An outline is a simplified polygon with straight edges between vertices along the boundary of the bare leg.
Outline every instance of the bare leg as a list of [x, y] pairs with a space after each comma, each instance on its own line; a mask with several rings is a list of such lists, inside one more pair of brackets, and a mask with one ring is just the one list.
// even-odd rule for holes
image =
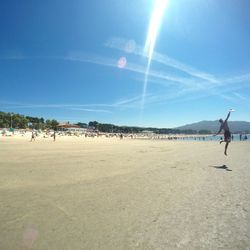
[[227, 149], [229, 144], [228, 140], [225, 145], [225, 149], [224, 154], [227, 155]]

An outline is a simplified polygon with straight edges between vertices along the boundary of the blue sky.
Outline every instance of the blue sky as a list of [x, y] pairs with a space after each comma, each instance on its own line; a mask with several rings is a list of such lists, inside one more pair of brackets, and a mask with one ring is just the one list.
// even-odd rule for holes
[[121, 125], [138, 125], [160, 127], [173, 127], [202, 120], [214, 120], [225, 117], [229, 108], [233, 108], [237, 111], [231, 115], [231, 120], [243, 120], [250, 121], [250, 30], [250, 1], [244, 0], [169, 0], [157, 27], [152, 56], [145, 49], [146, 39], [150, 36], [148, 30], [157, 5], [166, 0], [93, 0], [89, 1], [77, 0], [68, 1], [64, 0], [28, 0], [24, 1], [0, 0], [0, 110], [64, 121], [77, 122], [96, 121]]

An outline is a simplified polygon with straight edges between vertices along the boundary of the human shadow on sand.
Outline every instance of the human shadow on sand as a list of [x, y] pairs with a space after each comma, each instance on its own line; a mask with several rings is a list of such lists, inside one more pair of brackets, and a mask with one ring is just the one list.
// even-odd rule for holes
[[217, 169], [220, 169], [228, 171], [233, 171], [230, 169], [225, 165], [220, 165], [222, 166], [209, 166]]

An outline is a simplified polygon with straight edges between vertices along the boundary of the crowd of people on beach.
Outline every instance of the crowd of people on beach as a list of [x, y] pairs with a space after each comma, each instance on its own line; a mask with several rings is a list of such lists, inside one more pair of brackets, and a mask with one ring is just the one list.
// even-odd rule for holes
[[[30, 137], [30, 141], [35, 141], [37, 137], [46, 139], [47, 138], [52, 138], [55, 142], [57, 137], [73, 136], [74, 137], [97, 138], [102, 138], [100, 137], [109, 138], [119, 138], [120, 140], [127, 139], [161, 140], [176, 141], [208, 141], [215, 140], [219, 141], [223, 139], [221, 136], [215, 138], [211, 135], [175, 135], [163, 134], [159, 135], [155, 134], [149, 134], [139, 133], [135, 134], [113, 133], [92, 132], [90, 133], [69, 133], [64, 131], [48, 130], [44, 131], [32, 130], [17, 129], [10, 132], [9, 129], [0, 129], [0, 135], [5, 136], [20, 136], [24, 137], [25, 136]], [[238, 134], [231, 134], [231, 141], [237, 140], [238, 141], [248, 141], [248, 135], [240, 133]]]

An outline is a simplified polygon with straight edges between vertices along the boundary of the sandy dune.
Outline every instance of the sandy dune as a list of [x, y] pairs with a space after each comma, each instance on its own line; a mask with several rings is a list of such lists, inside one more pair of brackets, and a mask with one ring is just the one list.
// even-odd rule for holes
[[99, 138], [57, 138], [56, 143], [49, 139], [38, 139], [31, 143], [25, 138], [10, 138], [0, 137], [0, 249], [168, 249], [250, 249], [250, 142], [234, 142], [229, 146], [228, 157], [223, 156], [223, 146], [217, 142], [159, 141], [124, 139], [126, 140]]

